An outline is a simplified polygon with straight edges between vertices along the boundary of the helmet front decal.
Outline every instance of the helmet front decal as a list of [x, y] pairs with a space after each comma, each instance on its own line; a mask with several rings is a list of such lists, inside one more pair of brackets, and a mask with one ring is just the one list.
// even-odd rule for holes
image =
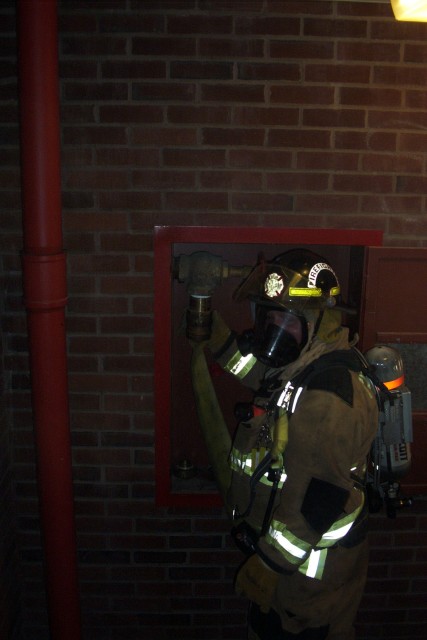
[[275, 298], [280, 295], [284, 288], [284, 281], [282, 276], [278, 272], [274, 272], [269, 274], [266, 279], [264, 283], [264, 290], [266, 295], [270, 298]]

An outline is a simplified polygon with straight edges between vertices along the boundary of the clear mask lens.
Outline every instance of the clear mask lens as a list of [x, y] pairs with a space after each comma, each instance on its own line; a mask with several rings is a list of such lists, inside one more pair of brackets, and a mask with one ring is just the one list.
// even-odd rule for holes
[[270, 366], [275, 367], [283, 366], [297, 359], [307, 339], [307, 327], [303, 318], [299, 317], [294, 314], [287, 311], [268, 307], [258, 306], [256, 313], [254, 354], [258, 359]]

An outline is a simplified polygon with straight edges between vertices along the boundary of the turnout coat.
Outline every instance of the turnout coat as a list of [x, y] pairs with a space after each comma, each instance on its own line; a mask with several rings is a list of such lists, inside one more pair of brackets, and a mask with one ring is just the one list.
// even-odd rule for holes
[[280, 370], [268, 369], [243, 349], [238, 340], [232, 338], [216, 356], [217, 361], [227, 371], [255, 390], [252, 404], [238, 425], [229, 458], [232, 474], [226, 502], [238, 528], [243, 525], [250, 533], [252, 548], [271, 569], [280, 575], [271, 605], [280, 617], [283, 628], [295, 634], [305, 628], [329, 625], [329, 639], [348, 640], [353, 637], [352, 625], [365, 584], [367, 565], [366, 528], [367, 509], [364, 485], [367, 457], [378, 427], [378, 411], [374, 388], [363, 372], [357, 357], [348, 341], [348, 331], [342, 328], [333, 341], [325, 342], [315, 339], [309, 350], [295, 362]]

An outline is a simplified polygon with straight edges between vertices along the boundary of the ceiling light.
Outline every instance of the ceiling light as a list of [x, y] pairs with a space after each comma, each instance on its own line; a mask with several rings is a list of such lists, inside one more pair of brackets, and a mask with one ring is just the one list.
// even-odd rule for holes
[[427, 0], [391, 0], [392, 8], [396, 19], [402, 21], [427, 22]]

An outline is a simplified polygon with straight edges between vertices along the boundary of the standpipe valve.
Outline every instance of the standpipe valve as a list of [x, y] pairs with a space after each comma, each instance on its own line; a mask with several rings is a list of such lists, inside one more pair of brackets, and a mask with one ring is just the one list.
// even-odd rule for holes
[[230, 266], [221, 257], [202, 251], [186, 255], [182, 254], [174, 259], [172, 270], [174, 278], [185, 284], [189, 295], [189, 305], [186, 313], [187, 337], [195, 342], [201, 342], [209, 339], [211, 334], [212, 318], [211, 300], [215, 289], [228, 277], [242, 277], [250, 271], [250, 267], [236, 267]]

